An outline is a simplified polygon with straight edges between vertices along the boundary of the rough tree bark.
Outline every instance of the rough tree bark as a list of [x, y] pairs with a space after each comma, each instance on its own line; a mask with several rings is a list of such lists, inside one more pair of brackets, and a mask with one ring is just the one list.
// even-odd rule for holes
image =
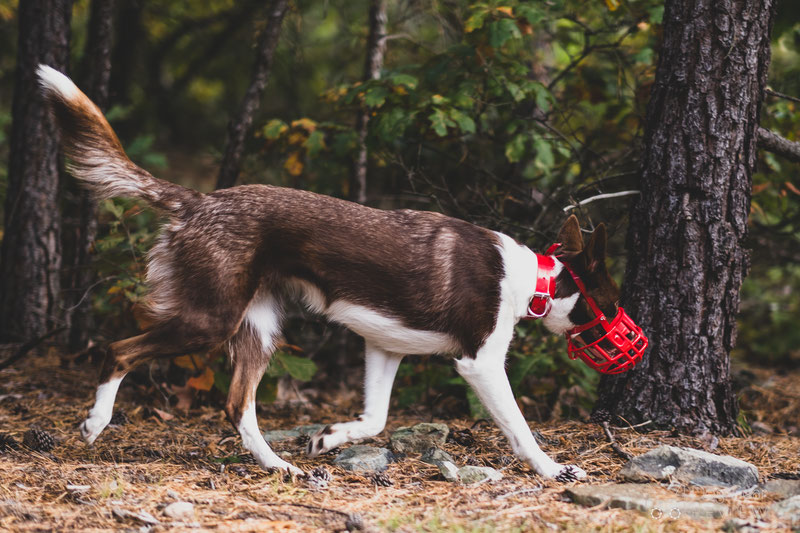
[[250, 85], [246, 92], [237, 115], [229, 124], [228, 141], [221, 165], [216, 187], [218, 189], [230, 187], [234, 185], [240, 171], [245, 139], [253, 120], [254, 115], [259, 106], [261, 96], [266, 85], [271, 68], [273, 55], [279, 39], [282, 21], [287, 10], [287, 0], [273, 0], [267, 25], [260, 38], [257, 48], [257, 54]]
[[[369, 16], [369, 31], [367, 41], [363, 78], [365, 81], [379, 78], [381, 69], [383, 67], [386, 44], [386, 27], [387, 23], [386, 6], [386, 0], [371, 0]], [[358, 112], [356, 123], [359, 141], [359, 150], [353, 165], [349, 187], [349, 193], [350, 199], [363, 204], [366, 200], [368, 157], [368, 153], [366, 145], [366, 139], [368, 132], [369, 109], [365, 107]]]
[[59, 138], [39, 95], [36, 71], [38, 64], [44, 63], [62, 71], [67, 67], [69, 55], [71, 0], [30, 0], [20, 3], [18, 52], [13, 103], [4, 234], [0, 256], [0, 341], [20, 341], [43, 335], [59, 321], [60, 271], [60, 215], [58, 207], [59, 176], [58, 157]]
[[650, 347], [642, 363], [633, 372], [603, 379], [598, 404], [632, 423], [652, 420], [657, 427], [673, 427], [683, 432], [729, 434], [736, 428], [737, 407], [729, 376], [729, 351], [734, 347], [740, 287], [748, 269], [749, 256], [745, 247], [752, 175], [756, 160], [757, 129], [770, 57], [770, 36], [775, 0], [667, 0], [663, 22], [663, 43], [646, 119], [640, 197], [632, 209], [628, 238], [629, 257], [622, 296], [627, 311], [638, 321], [650, 337]]
[[[96, 235], [97, 224], [95, 213], [95, 204], [89, 192], [78, 184], [76, 180], [68, 178], [65, 185], [65, 208], [63, 222], [63, 274], [64, 301], [69, 325], [68, 346], [73, 351], [82, 349], [87, 345], [91, 321], [91, 306], [90, 289], [96, 278], [91, 265], [91, 247]], [[108, 105], [113, 29], [114, 0], [92, 0], [91, 7], [86, 51], [83, 63], [84, 81], [82, 85], [85, 92], [104, 112]]]

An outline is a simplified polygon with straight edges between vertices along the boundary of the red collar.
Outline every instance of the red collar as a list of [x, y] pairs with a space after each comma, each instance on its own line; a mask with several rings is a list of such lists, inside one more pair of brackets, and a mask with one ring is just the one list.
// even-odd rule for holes
[[538, 266], [535, 292], [530, 302], [527, 314], [524, 318], [529, 319], [537, 319], [545, 317], [550, 312], [555, 294], [556, 281], [554, 273], [555, 269], [555, 258], [553, 254], [560, 245], [560, 243], [555, 243], [549, 247], [545, 255], [540, 254], [536, 254]]

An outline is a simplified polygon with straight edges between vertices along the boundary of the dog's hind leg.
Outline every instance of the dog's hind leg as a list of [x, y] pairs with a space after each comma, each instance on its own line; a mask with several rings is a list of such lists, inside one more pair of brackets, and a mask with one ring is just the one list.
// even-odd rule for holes
[[155, 326], [150, 330], [140, 335], [112, 343], [108, 348], [93, 406], [87, 418], [80, 426], [81, 434], [88, 444], [92, 444], [110, 421], [117, 392], [120, 384], [127, 373], [138, 365], [160, 357], [169, 357], [210, 348], [223, 342], [230, 334], [229, 329], [219, 326], [213, 329], [199, 328], [173, 318]]
[[228, 418], [240, 434], [244, 448], [250, 452], [261, 467], [265, 469], [280, 469], [299, 475], [304, 472], [278, 457], [265, 441], [258, 427], [255, 398], [258, 385], [276, 348], [276, 341], [280, 332], [281, 313], [279, 300], [270, 295], [253, 301], [245, 314], [245, 318], [239, 330], [229, 342], [228, 346], [233, 372], [225, 410]]
[[356, 420], [344, 423], [339, 423], [327, 426], [315, 434], [309, 442], [307, 452], [311, 457], [330, 450], [344, 443], [377, 435], [384, 429], [386, 423], [392, 386], [395, 376], [403, 355], [387, 352], [373, 345], [367, 339], [365, 349], [364, 413]]

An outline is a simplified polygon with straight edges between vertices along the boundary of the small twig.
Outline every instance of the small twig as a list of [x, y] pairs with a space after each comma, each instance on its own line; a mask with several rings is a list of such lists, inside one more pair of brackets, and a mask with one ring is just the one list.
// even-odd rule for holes
[[610, 430], [608, 421], [602, 421], [601, 425], [608, 440], [613, 450], [617, 455], [626, 460], [630, 460], [633, 456], [622, 448], [618, 443]]
[[614, 429], [618, 430], [633, 429], [641, 427], [648, 425], [652, 423], [652, 420], [648, 420], [641, 423], [635, 425], [621, 426], [615, 426]]
[[575, 204], [569, 205], [563, 208], [563, 211], [566, 213], [573, 209], [593, 202], [597, 200], [619, 197], [640, 194], [641, 191], [637, 190], [630, 190], [613, 193], [607, 193], [601, 194], [582, 200]]
[[775, 91], [771, 89], [767, 88], [765, 92], [767, 95], [776, 97], [788, 100], [795, 102], [800, 103], [800, 98], [788, 95]]
[[3, 370], [23, 357], [30, 351], [45, 340], [65, 330], [66, 326], [62, 326], [46, 333], [36, 338], [29, 341], [21, 346], [16, 353], [9, 357], [6, 361], [0, 362], [0, 370]]

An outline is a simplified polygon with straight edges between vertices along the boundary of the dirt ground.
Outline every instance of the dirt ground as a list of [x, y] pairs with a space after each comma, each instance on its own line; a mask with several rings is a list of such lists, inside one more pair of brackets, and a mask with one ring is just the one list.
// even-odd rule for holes
[[[445, 448], [459, 464], [487, 465], [503, 471], [503, 481], [466, 487], [445, 481], [434, 467], [411, 455], [401, 459], [386, 471], [390, 486], [378, 485], [372, 477], [349, 473], [332, 466], [333, 453], [310, 460], [305, 455], [303, 438], [275, 444], [274, 448], [305, 471], [324, 466], [332, 477], [326, 486], [262, 471], [245, 452], [219, 408], [204, 407], [166, 421], [154, 410], [164, 403], [145, 387], [125, 382], [116, 405], [127, 415], [114, 420], [91, 448], [83, 443], [77, 429], [93, 400], [96, 373], [88, 364], [61, 366], [57, 357], [29, 357], [0, 373], [0, 432], [20, 442], [31, 425], [53, 434], [58, 445], [49, 453], [33, 452], [23, 447], [0, 449], [0, 531], [184, 531], [332, 531], [360, 525], [366, 531], [719, 531], [725, 520], [698, 521], [599, 507], [586, 509], [569, 502], [562, 484], [541, 479], [512, 457], [508, 444], [493, 424], [464, 419], [439, 420], [454, 430], [471, 430], [474, 441], [448, 442]], [[774, 376], [764, 370], [751, 372], [752, 383], [741, 396], [763, 434], [739, 438], [721, 438], [718, 443], [631, 428], [614, 430], [620, 443], [629, 453], [641, 453], [660, 444], [686, 445], [735, 456], [758, 466], [762, 479], [797, 476], [800, 471], [800, 437], [795, 436], [800, 415], [800, 374]], [[624, 461], [614, 454], [599, 426], [574, 420], [536, 426], [543, 448], [558, 461], [575, 463], [589, 473], [588, 483], [614, 482]], [[682, 486], [678, 491], [729, 504], [733, 516], [758, 524], [762, 531], [788, 530], [790, 525], [773, 517], [766, 508], [777, 499], [764, 494], [736, 494]], [[261, 429], [288, 429], [303, 424], [341, 421], [353, 415], [354, 406], [313, 405], [288, 408], [266, 406], [258, 412]], [[386, 446], [392, 429], [432, 419], [428, 414], [393, 413], [386, 431], [367, 444]], [[194, 503], [195, 521], [175, 523], [162, 512], [174, 500]]]

